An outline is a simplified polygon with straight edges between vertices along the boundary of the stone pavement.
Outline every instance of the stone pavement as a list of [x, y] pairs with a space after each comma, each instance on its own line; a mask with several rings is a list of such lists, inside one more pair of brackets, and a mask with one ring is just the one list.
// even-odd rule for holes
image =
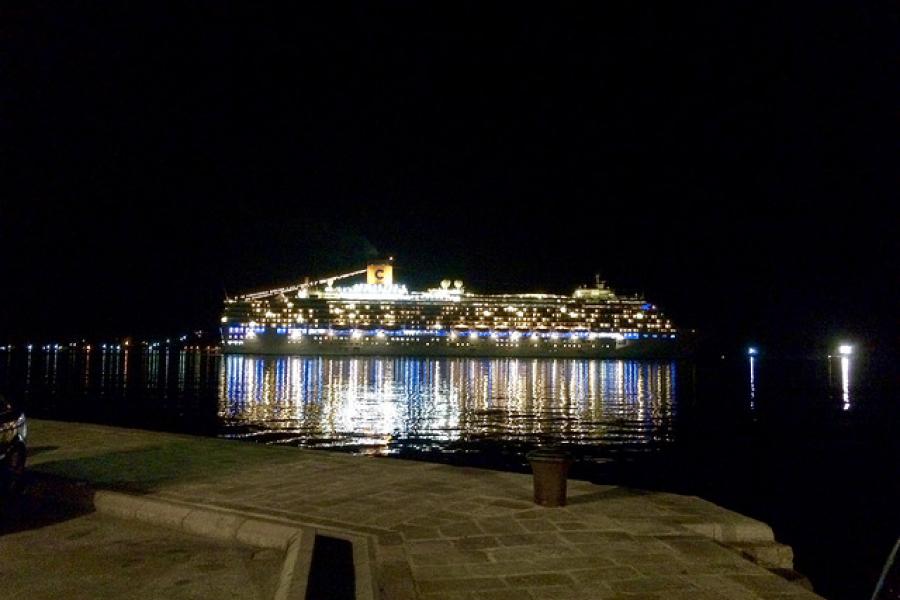
[[771, 566], [790, 566], [790, 549], [775, 543], [770, 527], [697, 498], [570, 481], [568, 507], [539, 509], [531, 501], [531, 476], [415, 462], [244, 443], [90, 425], [31, 420], [29, 467], [36, 472], [89, 481], [94, 487], [344, 531], [375, 540], [377, 584], [384, 599], [461, 600], [546, 599], [798, 599], [819, 597], [746, 558]]
[[190, 535], [133, 521], [127, 521], [93, 513], [10, 533], [0, 526], [0, 578], [5, 600], [95, 600], [127, 598], [133, 600], [212, 598], [228, 598], [236, 600], [272, 599], [282, 564], [282, 553], [271, 549], [257, 549], [239, 545], [218, 543], [203, 537]]

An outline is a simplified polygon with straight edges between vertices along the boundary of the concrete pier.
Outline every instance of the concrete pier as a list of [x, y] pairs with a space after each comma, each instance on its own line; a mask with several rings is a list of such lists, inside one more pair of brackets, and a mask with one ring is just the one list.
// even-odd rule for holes
[[99, 426], [31, 420], [29, 468], [38, 475], [84, 481], [97, 492], [93, 497], [96, 510], [225, 540], [291, 550], [292, 531], [314, 530], [353, 540], [357, 577], [368, 578], [372, 597], [388, 599], [458, 600], [630, 598], [659, 599], [802, 599], [819, 597], [771, 571], [791, 568], [791, 549], [776, 542], [769, 526], [696, 498], [570, 481], [568, 506], [543, 509], [532, 504], [532, 478], [527, 475], [255, 444]]

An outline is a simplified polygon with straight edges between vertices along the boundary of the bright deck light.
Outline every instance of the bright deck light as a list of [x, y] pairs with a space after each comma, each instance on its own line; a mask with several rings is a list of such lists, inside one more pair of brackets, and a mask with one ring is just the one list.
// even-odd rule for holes
[[853, 346], [847, 344], [843, 344], [838, 347], [838, 351], [840, 355], [845, 356], [850, 356], [853, 352]]
[[757, 348], [753, 347], [749, 347], [746, 353], [750, 356], [754, 356], [758, 354], [758, 352]]

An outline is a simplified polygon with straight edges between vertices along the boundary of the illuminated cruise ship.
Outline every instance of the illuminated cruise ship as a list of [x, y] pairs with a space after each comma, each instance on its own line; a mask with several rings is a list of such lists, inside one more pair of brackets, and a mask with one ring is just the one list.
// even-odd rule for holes
[[[670, 357], [678, 354], [680, 332], [655, 306], [641, 298], [618, 296], [599, 279], [593, 287], [578, 288], [571, 296], [544, 293], [480, 294], [467, 290], [461, 281], [442, 280], [437, 288], [414, 292], [394, 281], [392, 261], [371, 262], [366, 269], [227, 299], [220, 325], [224, 353], [320, 355], [415, 355], [460, 356], [586, 357]], [[366, 281], [340, 287], [335, 283], [364, 275]]]

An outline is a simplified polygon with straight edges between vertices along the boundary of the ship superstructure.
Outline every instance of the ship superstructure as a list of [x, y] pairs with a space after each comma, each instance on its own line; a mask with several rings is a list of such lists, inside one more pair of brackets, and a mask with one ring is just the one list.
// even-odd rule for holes
[[[221, 330], [225, 353], [310, 354], [521, 356], [666, 356], [674, 354], [678, 330], [656, 307], [639, 296], [621, 297], [599, 280], [593, 286], [578, 289], [570, 296], [544, 293], [482, 294], [467, 291], [461, 281], [442, 280], [438, 287], [418, 292], [394, 282], [392, 261], [371, 262], [366, 269], [271, 290], [247, 294], [226, 301]], [[335, 283], [365, 274], [366, 282], [340, 286]]]

